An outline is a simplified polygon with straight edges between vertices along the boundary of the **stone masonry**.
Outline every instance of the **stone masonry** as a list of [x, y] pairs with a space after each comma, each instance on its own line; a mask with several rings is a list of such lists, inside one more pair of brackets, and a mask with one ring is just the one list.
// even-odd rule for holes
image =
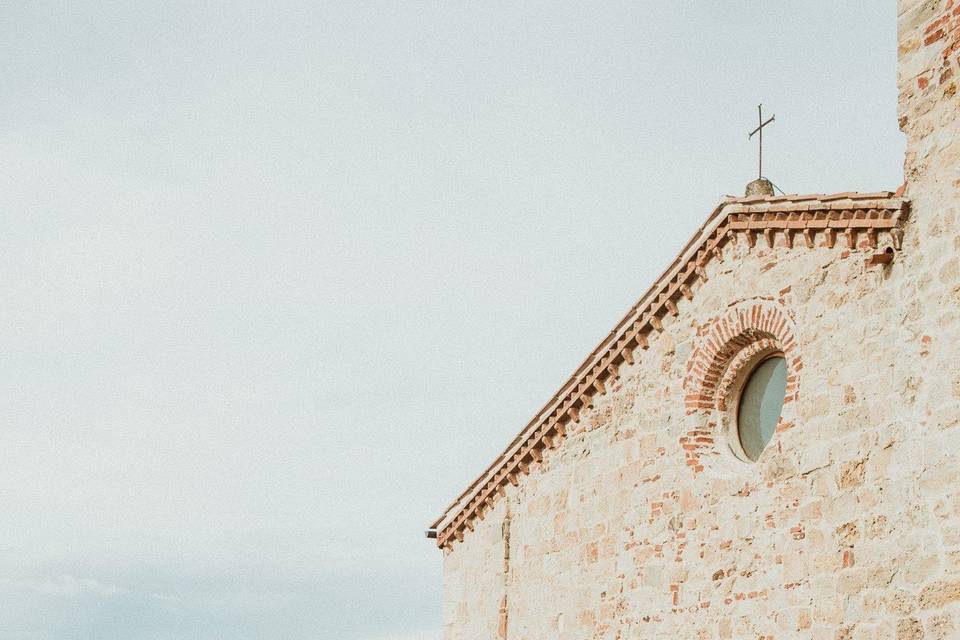
[[[960, 638], [960, 119], [960, 0], [901, 0], [898, 12], [900, 125], [908, 140], [904, 188], [896, 194], [881, 194], [739, 199], [723, 202], [681, 257], [507, 450], [435, 523], [444, 558], [444, 638], [450, 640], [801, 638], [890, 640]], [[728, 405], [743, 364], [768, 349], [785, 353], [788, 369], [787, 399], [775, 437], [755, 464], [731, 455]]]

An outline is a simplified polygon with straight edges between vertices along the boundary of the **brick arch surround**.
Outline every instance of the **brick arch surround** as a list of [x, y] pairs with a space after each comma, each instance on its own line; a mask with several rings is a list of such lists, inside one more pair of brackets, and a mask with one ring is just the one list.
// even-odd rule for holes
[[[721, 453], [715, 445], [718, 424], [727, 409], [727, 399], [734, 384], [745, 365], [753, 362], [759, 354], [772, 351], [783, 352], [788, 371], [784, 407], [797, 400], [799, 391], [798, 376], [802, 363], [794, 333], [794, 323], [782, 306], [768, 300], [743, 302], [702, 327], [698, 333], [697, 345], [689, 357], [686, 376], [684, 380], [686, 412], [691, 419], [690, 429], [680, 440], [686, 464], [696, 472], [704, 471], [702, 456]], [[777, 432], [785, 430], [793, 425], [782, 418]]]

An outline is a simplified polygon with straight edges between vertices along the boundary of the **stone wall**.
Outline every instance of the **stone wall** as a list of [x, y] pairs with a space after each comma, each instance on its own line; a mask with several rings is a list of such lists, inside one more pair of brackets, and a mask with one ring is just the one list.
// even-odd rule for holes
[[[461, 540], [444, 550], [445, 639], [487, 639], [782, 638], [960, 638], [960, 219], [960, 143], [956, 115], [960, 2], [900, 2], [900, 124], [908, 138], [906, 194], [913, 200], [902, 249], [892, 264], [867, 268], [863, 252], [818, 241], [814, 250], [776, 235], [773, 247], [731, 243], [707, 268], [707, 277], [632, 364], [621, 367], [617, 382], [585, 412], [560, 446], [547, 452]], [[788, 356], [791, 386], [777, 435], [756, 464], [729, 456], [730, 432], [720, 411], [688, 407], [683, 399], [706, 385], [723, 386], [697, 365], [717, 356], [716, 337], [738, 320], [775, 324], [780, 328], [771, 334]]]
[[501, 611], [507, 591], [507, 570], [509, 566], [505, 551], [508, 538], [505, 534], [505, 524], [508, 520], [509, 501], [501, 499], [485, 517], [474, 524], [475, 529], [458, 545], [455, 553], [446, 553], [444, 558], [443, 585], [444, 600], [443, 615], [446, 636], [452, 638], [507, 638], [505, 630], [501, 630]]

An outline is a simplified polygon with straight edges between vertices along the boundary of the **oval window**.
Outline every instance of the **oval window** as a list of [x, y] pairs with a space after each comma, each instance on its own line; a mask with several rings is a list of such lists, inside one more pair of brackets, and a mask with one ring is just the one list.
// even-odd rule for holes
[[742, 390], [739, 403], [737, 418], [739, 439], [745, 455], [752, 461], [756, 461], [773, 436], [780, 417], [785, 398], [786, 384], [786, 368], [785, 359], [781, 356], [776, 356], [764, 360], [752, 371]]

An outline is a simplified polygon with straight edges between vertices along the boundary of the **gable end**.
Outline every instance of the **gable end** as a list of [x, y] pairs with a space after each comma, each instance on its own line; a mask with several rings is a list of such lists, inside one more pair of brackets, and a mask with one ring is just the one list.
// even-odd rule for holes
[[473, 520], [482, 516], [504, 492], [507, 483], [518, 485], [520, 476], [529, 473], [530, 465], [542, 458], [544, 449], [556, 447], [569, 430], [568, 425], [578, 420], [581, 409], [589, 407], [595, 394], [603, 394], [623, 363], [633, 364], [637, 348], [646, 349], [651, 335], [662, 331], [662, 318], [668, 314], [676, 315], [679, 298], [693, 299], [694, 285], [707, 280], [706, 265], [721, 255], [723, 247], [729, 242], [745, 242], [751, 247], [761, 240], [773, 249], [778, 235], [783, 237], [787, 247], [835, 247], [841, 235], [848, 250], [861, 250], [868, 254], [865, 260], [867, 266], [887, 263], [900, 248], [902, 224], [908, 212], [908, 201], [893, 192], [879, 192], [727, 199], [717, 207], [668, 268], [495, 461], [462, 493], [432, 525], [439, 547], [447, 548], [473, 529]]

